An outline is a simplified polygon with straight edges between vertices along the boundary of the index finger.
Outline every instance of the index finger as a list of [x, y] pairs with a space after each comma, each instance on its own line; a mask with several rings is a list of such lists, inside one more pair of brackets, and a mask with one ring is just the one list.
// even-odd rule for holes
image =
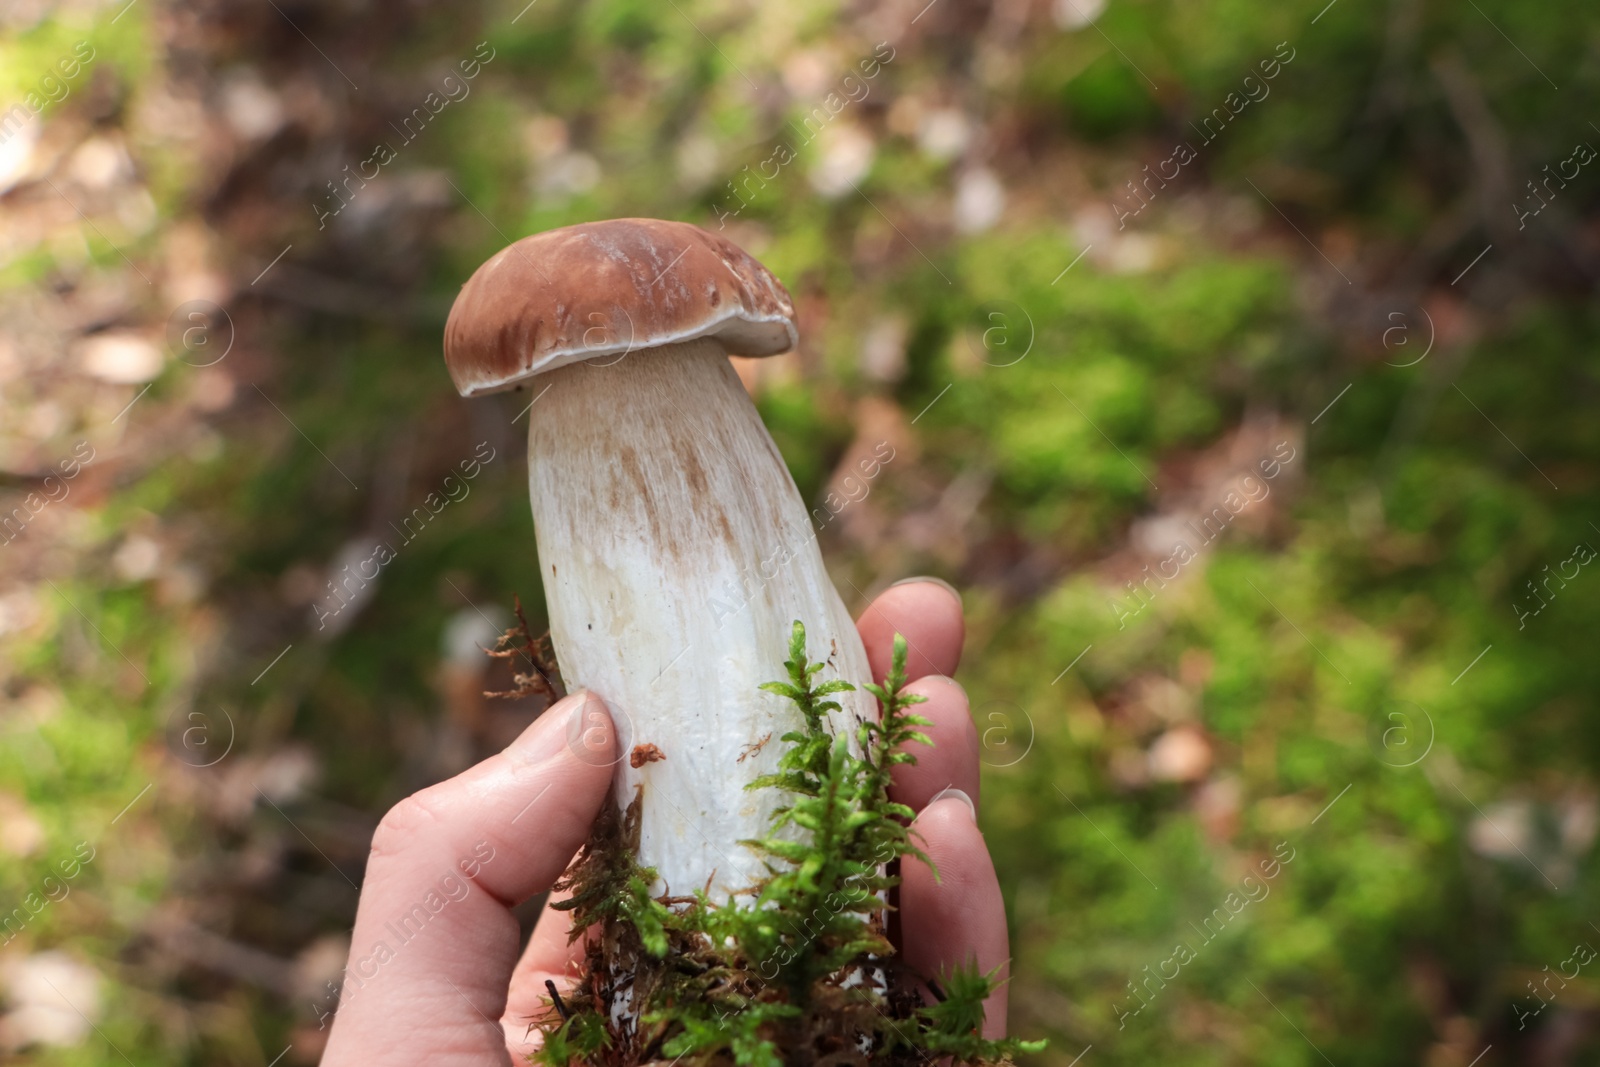
[[931, 675], [953, 676], [959, 663], [964, 634], [961, 599], [953, 588], [937, 579], [912, 578], [892, 585], [871, 603], [857, 622], [875, 682], [882, 683], [891, 663], [893, 638], [896, 633], [903, 635], [907, 643], [907, 681]]

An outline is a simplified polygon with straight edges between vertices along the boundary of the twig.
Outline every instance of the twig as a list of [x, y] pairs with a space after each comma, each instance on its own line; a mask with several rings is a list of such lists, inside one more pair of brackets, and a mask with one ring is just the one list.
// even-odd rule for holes
[[552, 1000], [555, 1007], [563, 1022], [570, 1020], [571, 1016], [571, 1011], [564, 1003], [553, 980], [545, 979], [545, 985], [548, 993]]
[[[514, 600], [514, 609], [519, 624], [501, 635], [494, 649], [485, 651], [493, 658], [507, 659], [520, 655], [528, 659], [534, 674], [514, 673], [513, 678], [516, 688], [504, 691], [485, 691], [485, 697], [503, 699], [519, 699], [530, 695], [543, 694], [551, 705], [566, 695], [552, 647], [547, 654], [545, 647], [549, 642], [548, 630], [540, 638], [534, 639], [518, 596]], [[522, 647], [516, 647], [514, 643], [520, 637], [523, 643]]]

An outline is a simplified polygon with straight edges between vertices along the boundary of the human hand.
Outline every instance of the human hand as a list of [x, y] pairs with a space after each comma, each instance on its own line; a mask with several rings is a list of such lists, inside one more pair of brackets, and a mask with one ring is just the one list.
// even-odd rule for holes
[[[587, 837], [602, 802], [608, 802], [618, 740], [601, 699], [580, 691], [553, 705], [503, 752], [396, 805], [377, 829], [361, 894], [343, 993], [323, 1060], [325, 1067], [428, 1064], [435, 1067], [523, 1063], [536, 1045], [528, 1022], [549, 1012], [546, 979], [569, 989], [582, 945], [569, 945], [570, 914], [546, 907], [520, 960], [514, 906], [549, 889]], [[919, 763], [895, 768], [893, 798], [919, 811], [913, 829], [942, 879], [908, 856], [898, 891], [902, 957], [914, 972], [930, 976], [972, 959], [985, 972], [1004, 966], [1009, 954], [1002, 902], [993, 867], [967, 802], [978, 798], [978, 740], [963, 690], [950, 678], [959, 659], [963, 630], [959, 598], [938, 583], [918, 581], [894, 586], [872, 603], [858, 623], [876, 682], [884, 679], [895, 631], [907, 636], [907, 690], [929, 698], [915, 710], [930, 720], [931, 751], [918, 747]], [[1007, 994], [1002, 986], [988, 1001], [985, 1037], [1004, 1036]]]

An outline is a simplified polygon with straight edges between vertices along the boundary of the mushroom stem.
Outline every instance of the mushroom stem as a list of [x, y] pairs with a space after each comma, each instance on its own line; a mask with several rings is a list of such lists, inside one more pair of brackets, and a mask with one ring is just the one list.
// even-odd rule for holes
[[[824, 675], [860, 683], [871, 676], [862, 642], [823, 565], [815, 531], [789, 471], [717, 339], [703, 338], [633, 353], [610, 364], [576, 363], [545, 373], [548, 386], [532, 407], [529, 446], [530, 492], [553, 644], [569, 688], [586, 687], [606, 701], [618, 726], [621, 757], [616, 769], [615, 801], [625, 808], [643, 786], [639, 862], [658, 871], [658, 890], [682, 895], [704, 887], [720, 903], [757, 882], [764, 868], [740, 841], [767, 836], [778, 799], [772, 790], [746, 791], [747, 782], [776, 770], [783, 745], [761, 743], [798, 727], [791, 703], [757, 686], [785, 676], [783, 664], [792, 623], [805, 622], [811, 648], [825, 651]], [[869, 693], [841, 693], [834, 730], [849, 730], [878, 712]], [[664, 758], [631, 765], [627, 753], [643, 743], [656, 745]]]

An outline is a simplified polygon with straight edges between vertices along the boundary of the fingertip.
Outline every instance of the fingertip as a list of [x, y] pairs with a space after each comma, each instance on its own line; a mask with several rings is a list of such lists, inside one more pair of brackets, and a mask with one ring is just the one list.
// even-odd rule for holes
[[599, 695], [586, 689], [579, 689], [566, 697], [550, 710], [561, 708], [560, 714], [565, 718], [569, 750], [582, 762], [589, 765], [606, 768], [614, 766], [621, 758], [619, 737], [610, 708]]
[[958, 682], [944, 675], [928, 675], [907, 685], [906, 692], [927, 698], [924, 702], [913, 707], [913, 712], [929, 720], [931, 725], [921, 728], [932, 746], [914, 742], [904, 748], [916, 758], [916, 763], [896, 765], [893, 769], [892, 798], [920, 812], [941, 790], [954, 787], [977, 801], [980, 795], [979, 736], [971, 717], [968, 697]]
[[598, 768], [610, 767], [618, 761], [616, 731], [609, 709], [602, 698], [587, 689], [578, 689], [547, 708], [502, 752], [506, 758], [518, 765], [538, 764], [553, 758], [573, 757], [581, 764]]
[[942, 588], [953, 597], [959, 607], [963, 605], [963, 599], [958, 589], [953, 585], [943, 579], [933, 576], [914, 576], [898, 580], [891, 584], [890, 588], [894, 588], [923, 583], [931, 584]]
[[881, 682], [890, 668], [894, 634], [903, 634], [907, 643], [907, 678], [914, 679], [933, 674], [952, 675], [959, 664], [964, 632], [961, 598], [949, 584], [939, 580], [916, 578], [894, 584], [873, 600], [857, 622], [875, 679]]
[[978, 818], [976, 804], [972, 797], [963, 790], [954, 786], [949, 786], [942, 790], [930, 801], [930, 805], [949, 799], [957, 801], [964, 806], [972, 822], [976, 827]]
[[954, 678], [947, 675], [935, 673], [925, 675], [908, 683], [905, 687], [905, 691], [912, 694], [926, 697], [929, 704], [939, 703], [948, 697], [954, 697], [954, 703], [965, 709], [969, 701], [963, 685]]
[[[931, 800], [913, 822], [912, 832], [924, 838], [924, 850], [942, 872], [944, 866], [939, 863], [940, 854], [945, 854], [962, 862], [962, 871], [987, 865], [991, 876], [993, 872], [976, 818], [976, 808], [962, 790], [946, 789]], [[969, 865], [967, 861], [977, 857], [980, 852], [983, 864]]]
[[[931, 801], [911, 826], [918, 844], [938, 872], [911, 856], [903, 860], [900, 898], [903, 956], [912, 970], [926, 978], [938, 978], [958, 966], [975, 965], [984, 975], [995, 971], [998, 980], [1005, 980], [1010, 952], [1003, 902], [995, 870], [967, 799], [948, 795]], [[1004, 1037], [1006, 1024], [1006, 992], [1003, 984], [986, 1001], [985, 1037]]]

